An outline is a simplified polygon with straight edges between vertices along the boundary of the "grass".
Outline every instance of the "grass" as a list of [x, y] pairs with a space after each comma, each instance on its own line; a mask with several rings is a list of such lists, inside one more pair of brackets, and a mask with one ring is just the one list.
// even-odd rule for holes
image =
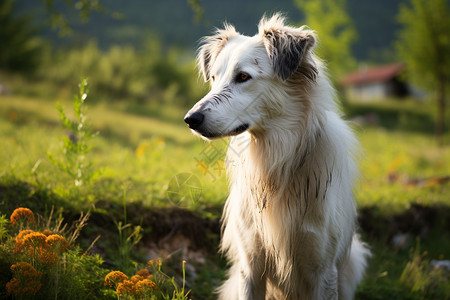
[[441, 148], [434, 146], [434, 141], [432, 137], [415, 133], [407, 133], [400, 131], [394, 132], [376, 128], [367, 128], [360, 133], [360, 139], [363, 145], [365, 154], [361, 164], [361, 170], [362, 174], [361, 185], [355, 193], [360, 206], [376, 206], [389, 213], [400, 212], [410, 207], [411, 204], [421, 204], [425, 205], [440, 204], [450, 204], [447, 196], [450, 192], [449, 184], [440, 184], [439, 179], [450, 174], [450, 150], [448, 146]]
[[[151, 104], [121, 103], [104, 103], [88, 104], [87, 117], [98, 135], [90, 141], [92, 148], [85, 157], [101, 174], [92, 184], [83, 186], [70, 193], [71, 178], [59, 170], [47, 157], [47, 152], [60, 159], [64, 158], [60, 141], [69, 134], [59, 122], [56, 101], [32, 96], [1, 96], [0, 101], [0, 137], [2, 144], [0, 155], [0, 193], [1, 213], [8, 215], [19, 205], [26, 206], [44, 215], [54, 206], [63, 208], [69, 220], [77, 211], [92, 209], [92, 221], [86, 228], [79, 243], [89, 245], [93, 235], [103, 234], [97, 243], [100, 252], [105, 256], [105, 266], [111, 268], [119, 264], [113, 249], [117, 244], [117, 224], [132, 224], [127, 228], [142, 226], [144, 238], [132, 253], [132, 260], [138, 262], [146, 259], [149, 247], [144, 240], [155, 240], [170, 235], [170, 227], [181, 214], [190, 221], [176, 230], [191, 238], [192, 248], [208, 249], [202, 262], [188, 262], [187, 281], [193, 299], [213, 299], [212, 288], [217, 287], [224, 275], [225, 263], [216, 253], [218, 240], [218, 221], [227, 193], [227, 183], [222, 163], [227, 143], [219, 141], [208, 144], [190, 134], [183, 121], [185, 110], [173, 105], [160, 107]], [[377, 125], [354, 126], [364, 151], [361, 161], [362, 178], [355, 192], [361, 212], [360, 222], [364, 237], [372, 247], [374, 253], [366, 279], [359, 289], [357, 299], [417, 299], [449, 297], [448, 291], [440, 285], [434, 288], [435, 294], [428, 288], [413, 291], [414, 282], [400, 280], [409, 261], [417, 265], [409, 265], [409, 270], [427, 275], [428, 270], [409, 251], [417, 248], [414, 241], [417, 235], [421, 240], [420, 255], [428, 250], [427, 259], [446, 259], [450, 249], [448, 226], [450, 185], [444, 178], [450, 175], [450, 146], [437, 147], [432, 134], [433, 114], [428, 103], [416, 103], [410, 101], [402, 103], [390, 102], [374, 104], [349, 103], [343, 108], [350, 117], [371, 113], [377, 115]], [[398, 249], [389, 245], [393, 235], [400, 232], [410, 233], [412, 241], [406, 249]], [[168, 269], [181, 278], [180, 263], [185, 253], [171, 254], [172, 260], [168, 259]], [[70, 118], [71, 103], [64, 99], [59, 99]], [[419, 221], [422, 215], [430, 216], [424, 224]], [[205, 232], [202, 225], [212, 229]], [[428, 232], [424, 233], [419, 230], [426, 227]]]
[[[181, 173], [192, 173], [202, 185], [202, 194], [192, 202], [187, 199], [182, 204], [187, 207], [218, 205], [226, 198], [226, 182], [223, 172], [211, 175], [198, 166], [202, 151], [209, 145], [199, 139], [192, 136], [182, 122], [183, 111], [175, 108], [173, 113], [179, 115], [179, 123], [165, 122], [155, 118], [146, 118], [138, 114], [121, 112], [121, 105], [100, 105], [89, 108], [88, 116], [95, 130], [99, 132], [99, 136], [92, 140], [93, 148], [88, 158], [102, 171], [102, 175], [91, 189], [100, 191], [104, 198], [108, 198], [113, 201], [120, 201], [124, 190], [127, 192], [127, 201], [131, 202], [138, 201], [145, 205], [154, 206], [169, 206], [171, 202], [167, 195], [167, 190], [172, 178]], [[51, 176], [58, 172], [46, 157], [46, 152], [57, 153], [60, 147], [60, 141], [68, 133], [59, 124], [54, 102], [25, 98], [7, 97], [2, 99], [0, 106], [2, 112], [0, 130], [5, 142], [0, 164], [2, 175], [12, 176], [18, 179], [54, 189], [66, 187], [68, 178]], [[216, 146], [221, 147], [218, 155], [223, 158], [225, 146], [216, 142]], [[69, 105], [65, 102], [65, 111], [69, 111]]]

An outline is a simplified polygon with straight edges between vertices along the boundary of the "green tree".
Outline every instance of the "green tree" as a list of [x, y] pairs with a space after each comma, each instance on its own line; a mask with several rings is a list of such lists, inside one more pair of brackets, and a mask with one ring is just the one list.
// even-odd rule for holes
[[437, 107], [436, 133], [436, 137], [439, 144], [443, 144], [442, 137], [444, 132], [445, 118], [445, 107], [446, 89], [449, 85], [450, 71], [450, 17], [448, 0], [430, 0], [426, 1], [418, 0], [411, 0], [410, 5], [401, 4], [398, 20], [403, 27], [398, 33], [398, 40], [396, 43], [396, 48], [399, 56], [407, 65], [408, 71], [412, 80], [420, 86], [430, 91], [435, 91]]
[[[49, 23], [53, 29], [58, 31], [61, 36], [70, 35], [72, 31], [69, 21], [69, 14], [72, 12], [78, 12], [81, 22], [88, 22], [90, 16], [92, 12], [98, 12], [110, 14], [115, 18], [121, 19], [122, 15], [116, 12], [112, 12], [100, 3], [100, 0], [42, 0], [47, 14]], [[64, 7], [67, 9], [60, 9]]]
[[304, 23], [318, 33], [319, 41], [317, 52], [319, 56], [327, 62], [329, 70], [334, 80], [343, 75], [350, 70], [355, 67], [356, 63], [351, 53], [351, 48], [352, 44], [356, 39], [357, 33], [353, 23], [346, 11], [346, 0], [295, 0], [295, 5], [302, 11], [305, 16]]
[[17, 71], [27, 73], [35, 70], [39, 62], [41, 47], [40, 41], [36, 38], [37, 32], [33, 28], [30, 16], [16, 16], [14, 9], [14, 0], [2, 0], [0, 3], [0, 69], [10, 71]]

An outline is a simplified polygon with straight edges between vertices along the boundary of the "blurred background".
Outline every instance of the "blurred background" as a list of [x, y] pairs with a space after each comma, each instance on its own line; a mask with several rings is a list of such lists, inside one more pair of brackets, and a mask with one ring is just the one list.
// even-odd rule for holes
[[[101, 258], [96, 271], [86, 271], [90, 279], [80, 277], [78, 281], [92, 284], [83, 288], [91, 299], [115, 299], [118, 292], [103, 286], [105, 271], [120, 270], [131, 277], [141, 263], [162, 257], [164, 271], [175, 278], [174, 286], [184, 284], [191, 299], [215, 299], [213, 291], [225, 277], [226, 262], [217, 252], [220, 236], [220, 216], [227, 193], [227, 181], [223, 162], [228, 140], [206, 143], [192, 135], [183, 121], [186, 111], [207, 92], [208, 87], [198, 75], [194, 56], [201, 38], [227, 22], [234, 25], [239, 33], [255, 35], [260, 17], [282, 11], [291, 26], [307, 25], [318, 33], [319, 43], [316, 52], [327, 64], [331, 79], [339, 95], [343, 114], [357, 133], [363, 148], [360, 165], [362, 175], [355, 192], [359, 208], [359, 230], [373, 252], [368, 273], [357, 294], [357, 299], [450, 299], [450, 141], [448, 112], [450, 88], [450, 28], [449, 1], [443, 0], [296, 0], [262, 1], [173, 0], [161, 1], [128, 0], [0, 0], [0, 213], [7, 219], [17, 206], [27, 207], [44, 219], [56, 219], [55, 211], [69, 223], [77, 219], [80, 212], [90, 212], [90, 218], [76, 243], [77, 247]], [[19, 229], [6, 222], [0, 222], [0, 298], [20, 297], [5, 286], [17, 276], [9, 268], [20, 256], [8, 252]], [[73, 295], [61, 279], [57, 284], [32, 294], [38, 299], [48, 299], [49, 295]], [[82, 271], [69, 276], [84, 276]]]

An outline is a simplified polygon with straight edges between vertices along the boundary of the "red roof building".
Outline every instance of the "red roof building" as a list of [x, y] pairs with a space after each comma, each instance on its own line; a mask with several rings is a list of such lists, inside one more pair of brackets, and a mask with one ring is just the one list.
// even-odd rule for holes
[[391, 97], [395, 97], [397, 98], [404, 97], [410, 94], [409, 88], [406, 82], [402, 80], [401, 76], [405, 69], [404, 65], [400, 63], [373, 67], [365, 67], [361, 68], [357, 71], [347, 75], [340, 80], [340, 85], [345, 91], [347, 96], [351, 98], [364, 100], [373, 99], [379, 99]]

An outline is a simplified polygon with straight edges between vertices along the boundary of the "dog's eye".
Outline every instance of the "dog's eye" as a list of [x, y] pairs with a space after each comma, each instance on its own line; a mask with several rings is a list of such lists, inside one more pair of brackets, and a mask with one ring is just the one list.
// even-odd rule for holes
[[237, 74], [236, 78], [236, 82], [241, 83], [249, 80], [250, 78], [251, 80], [251, 76], [248, 74], [244, 72], [241, 72]]
[[213, 74], [211, 77], [212, 82], [216, 81], [215, 80], [215, 76]]

